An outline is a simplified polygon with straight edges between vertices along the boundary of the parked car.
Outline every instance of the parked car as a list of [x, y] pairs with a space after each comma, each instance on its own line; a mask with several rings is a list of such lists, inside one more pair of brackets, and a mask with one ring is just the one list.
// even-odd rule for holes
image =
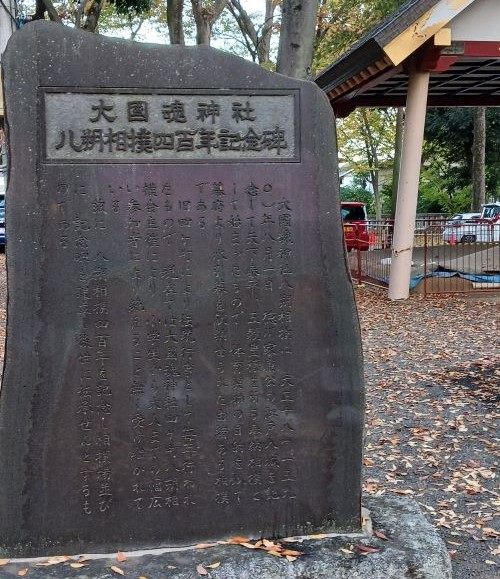
[[450, 220], [445, 223], [445, 228], [443, 232], [443, 241], [450, 243], [457, 243], [461, 242], [462, 232], [461, 228], [464, 224], [466, 222], [481, 216], [481, 213], [461, 213], [453, 216]]
[[369, 249], [368, 217], [365, 204], [361, 202], [347, 201], [341, 201], [341, 215], [343, 223], [344, 237], [346, 245], [347, 251], [354, 249], [365, 251]]
[[461, 213], [453, 216], [450, 220], [446, 222], [446, 226], [450, 226], [454, 224], [459, 222], [477, 218], [481, 216], [481, 213]]
[[443, 241], [452, 243], [496, 242], [500, 240], [500, 201], [483, 205], [481, 214], [460, 214], [467, 216], [465, 219], [455, 220], [455, 218], [448, 222], [443, 233]]

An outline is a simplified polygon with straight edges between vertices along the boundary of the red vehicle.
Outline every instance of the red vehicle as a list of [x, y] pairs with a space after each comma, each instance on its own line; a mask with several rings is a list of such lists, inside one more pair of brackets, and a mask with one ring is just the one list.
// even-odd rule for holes
[[363, 251], [367, 251], [369, 247], [368, 219], [365, 204], [361, 202], [348, 201], [341, 201], [341, 214], [343, 225], [344, 235], [347, 251], [354, 249]]

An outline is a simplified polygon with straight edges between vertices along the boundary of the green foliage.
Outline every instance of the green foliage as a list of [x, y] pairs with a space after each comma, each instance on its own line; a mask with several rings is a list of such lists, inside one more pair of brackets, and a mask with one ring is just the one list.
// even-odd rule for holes
[[402, 5], [407, 0], [371, 0], [367, 1], [355, 0], [321, 0], [320, 5], [316, 38], [315, 54], [313, 66], [316, 71], [320, 71], [328, 66], [338, 57], [347, 50], [368, 31]]
[[[339, 119], [337, 123], [339, 150], [339, 156], [342, 161], [346, 162], [359, 173], [365, 173], [371, 169], [375, 169], [392, 166], [394, 150], [394, 146], [396, 115], [395, 109], [379, 109], [373, 108], [363, 110], [357, 109], [344, 119]], [[376, 159], [366, 152], [371, 144], [376, 152]]]
[[341, 201], [357, 201], [365, 203], [368, 213], [371, 214], [375, 212], [374, 200], [373, 195], [368, 191], [360, 186], [356, 185], [350, 186], [340, 186], [340, 195]]
[[151, 7], [151, 0], [109, 0], [109, 2], [115, 6], [117, 14], [122, 15], [137, 15], [145, 13], [149, 11]]
[[453, 172], [444, 174], [440, 173], [439, 168], [439, 163], [424, 168], [421, 172], [417, 210], [420, 213], [445, 213], [449, 214], [459, 212], [470, 211], [471, 201], [471, 184], [461, 188], [455, 186], [451, 186], [454, 182]]
[[[442, 173], [446, 172], [446, 191], [448, 195], [453, 197], [457, 191], [465, 190], [471, 182], [472, 168], [473, 120], [472, 108], [447, 108], [429, 109], [426, 118], [425, 136], [426, 142], [424, 151], [426, 160], [432, 159], [437, 162]], [[500, 188], [500, 110], [496, 108], [489, 108], [486, 112], [486, 182], [487, 194], [494, 195]]]

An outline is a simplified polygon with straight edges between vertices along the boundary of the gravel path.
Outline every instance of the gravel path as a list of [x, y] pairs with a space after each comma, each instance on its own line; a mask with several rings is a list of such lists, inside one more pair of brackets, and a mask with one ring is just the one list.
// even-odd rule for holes
[[418, 501], [427, 517], [436, 525], [450, 552], [456, 579], [491, 579], [500, 575], [499, 525], [500, 497], [498, 485], [498, 402], [500, 397], [499, 300], [478, 301], [451, 296], [426, 299], [416, 295], [404, 302], [388, 302], [385, 291], [367, 286], [356, 287], [356, 297], [361, 321], [364, 350], [367, 397], [364, 486], [367, 493], [408, 495]]
[[[492, 579], [500, 574], [499, 524], [500, 496], [498, 485], [498, 402], [500, 395], [500, 367], [498, 321], [499, 302], [494, 300], [475, 301], [456, 297], [424, 299], [415, 295], [405, 302], [388, 302], [385, 291], [367, 286], [356, 287], [356, 297], [360, 315], [364, 348], [367, 397], [364, 487], [366, 493], [403, 495], [415, 498], [446, 541], [453, 562], [455, 579]], [[0, 345], [4, 342], [6, 290], [5, 256], [0, 253]], [[0, 355], [3, 361], [3, 346]]]

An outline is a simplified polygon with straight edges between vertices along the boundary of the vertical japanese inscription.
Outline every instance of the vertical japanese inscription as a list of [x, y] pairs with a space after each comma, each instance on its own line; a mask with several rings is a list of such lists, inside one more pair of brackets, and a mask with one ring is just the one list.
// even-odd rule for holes
[[359, 513], [359, 459], [361, 442], [362, 400], [359, 343], [349, 284], [342, 263], [341, 229], [338, 223], [333, 126], [326, 98], [313, 84], [281, 76], [207, 48], [156, 48], [100, 38], [84, 39], [81, 32], [40, 22], [14, 35], [5, 55], [5, 92], [12, 145], [10, 224], [8, 341], [0, 404], [0, 478], [0, 543], [20, 554], [38, 556], [48, 548], [95, 552], [201, 541], [237, 533], [304, 534], [331, 522], [354, 530]]
[[[76, 336], [79, 364], [78, 416], [81, 464], [81, 509], [85, 515], [98, 515], [114, 508], [113, 484], [124, 487], [113, 467], [113, 437], [110, 425], [118, 415], [113, 402], [124, 385], [114, 382], [109, 362], [119, 349], [128, 348], [125, 357], [130, 368], [127, 394], [130, 404], [126, 503], [137, 513], [194, 506], [201, 500], [197, 480], [208, 468], [200, 459], [200, 436], [212, 437], [215, 459], [209, 470], [213, 485], [205, 499], [219, 506], [295, 499], [294, 443], [297, 430], [294, 381], [288, 370], [293, 354], [293, 325], [292, 305], [294, 285], [293, 205], [279, 185], [255, 177], [238, 180], [192, 182], [185, 190], [156, 179], [101, 184], [98, 188], [80, 181], [70, 186], [59, 183], [60, 213], [58, 251], [78, 264], [79, 279], [76, 294], [82, 331]], [[111, 223], [123, 225], [124, 253], [119, 259], [128, 272], [127, 328], [124, 335], [123, 313], [110, 307], [118, 298], [116, 286], [109, 285], [109, 267], [116, 267], [106, 249], [106, 234]], [[211, 346], [202, 348], [192, 293], [199, 291], [199, 274], [193, 266], [193, 254], [208, 260], [211, 282], [204, 290], [211, 320]], [[211, 432], [199, 432], [200, 417], [208, 412], [200, 388], [208, 389], [215, 401]], [[82, 202], [91, 209], [86, 219], [80, 217]], [[206, 375], [206, 363], [215, 368], [212, 376]], [[113, 330], [120, 325], [121, 335]]]

